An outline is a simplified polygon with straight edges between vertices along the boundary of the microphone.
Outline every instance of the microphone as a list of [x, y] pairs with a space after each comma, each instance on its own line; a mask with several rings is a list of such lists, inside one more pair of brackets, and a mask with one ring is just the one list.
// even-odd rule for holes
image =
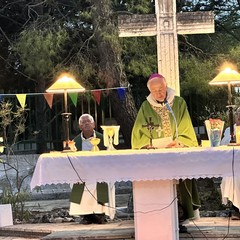
[[176, 130], [176, 140], [178, 144], [178, 128], [176, 118], [174, 113], [169, 103], [165, 97], [164, 101], [165, 105], [170, 113], [171, 113], [175, 124]]

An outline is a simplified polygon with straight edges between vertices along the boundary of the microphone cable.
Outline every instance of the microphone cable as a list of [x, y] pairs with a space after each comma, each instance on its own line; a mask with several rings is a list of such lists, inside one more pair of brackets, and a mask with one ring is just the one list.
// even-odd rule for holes
[[[82, 179], [74, 166], [68, 154], [66, 154], [69, 162], [70, 163], [72, 168], [77, 175], [78, 179], [80, 180], [81, 184], [84, 184], [85, 183]], [[85, 186], [84, 186], [89, 193], [94, 199], [97, 203], [101, 205], [107, 207], [112, 208], [116, 209], [113, 207], [108, 206], [101, 202], [97, 200], [97, 199], [90, 190], [87, 186], [86, 183]]]
[[[132, 214], [136, 214], [139, 213], [144, 214], [148, 214], [154, 212], [160, 212], [169, 207], [177, 200], [177, 197], [174, 197], [172, 201], [166, 206], [160, 209], [156, 209], [148, 211], [143, 212], [141, 211], [136, 211], [138, 212], [133, 211]], [[95, 200], [97, 203], [107, 208], [116, 210], [116, 211], [124, 213], [124, 212], [120, 210], [115, 207], [109, 205], [105, 205], [105, 203], [99, 202], [96, 197], [95, 197], [87, 186], [86, 184], [85, 185], [86, 190], [89, 192], [89, 193]], [[81, 183], [85, 183], [84, 181], [83, 180], [80, 176], [73, 163], [69, 155], [67, 154], [66, 153], [69, 162], [72, 168], [76, 174]]]

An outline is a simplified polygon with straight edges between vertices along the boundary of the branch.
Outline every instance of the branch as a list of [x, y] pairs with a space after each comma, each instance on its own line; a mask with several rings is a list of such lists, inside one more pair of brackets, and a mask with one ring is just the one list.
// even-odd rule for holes
[[239, 41], [240, 41], [240, 38], [228, 29], [222, 24], [220, 22], [216, 21], [217, 26], [218, 24], [223, 30], [224, 28], [225, 33], [226, 32], [234, 38]]
[[21, 75], [32, 81], [35, 81], [33, 82], [38, 83], [38, 81], [28, 76], [22, 72], [18, 70], [13, 66], [4, 58], [0, 55], [0, 58], [4, 61], [5, 61], [7, 65], [8, 65]]
[[5, 33], [1, 27], [0, 26], [0, 30], [6, 39], [10, 46], [12, 46], [12, 44], [10, 40]]

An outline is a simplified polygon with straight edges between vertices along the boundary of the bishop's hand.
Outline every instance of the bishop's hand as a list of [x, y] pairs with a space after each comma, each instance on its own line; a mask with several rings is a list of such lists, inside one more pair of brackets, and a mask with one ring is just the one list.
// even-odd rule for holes
[[184, 145], [178, 141], [176, 140], [174, 140], [165, 147], [167, 148], [180, 148], [184, 147]]
[[140, 149], [156, 149], [158, 148], [153, 146], [149, 144], [144, 146]]

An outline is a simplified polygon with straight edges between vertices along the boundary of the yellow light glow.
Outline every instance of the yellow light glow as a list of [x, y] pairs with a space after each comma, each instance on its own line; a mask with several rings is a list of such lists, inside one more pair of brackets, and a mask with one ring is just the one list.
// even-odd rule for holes
[[240, 84], [240, 74], [235, 70], [230, 69], [232, 68], [227, 67], [218, 74], [213, 80], [208, 83], [211, 85], [218, 85], [231, 83], [232, 84]]
[[45, 91], [48, 92], [56, 93], [73, 92], [81, 92], [85, 91], [85, 87], [84, 89], [78, 82], [77, 83], [73, 76], [67, 73], [64, 73], [60, 75], [54, 84], [53, 84]]

